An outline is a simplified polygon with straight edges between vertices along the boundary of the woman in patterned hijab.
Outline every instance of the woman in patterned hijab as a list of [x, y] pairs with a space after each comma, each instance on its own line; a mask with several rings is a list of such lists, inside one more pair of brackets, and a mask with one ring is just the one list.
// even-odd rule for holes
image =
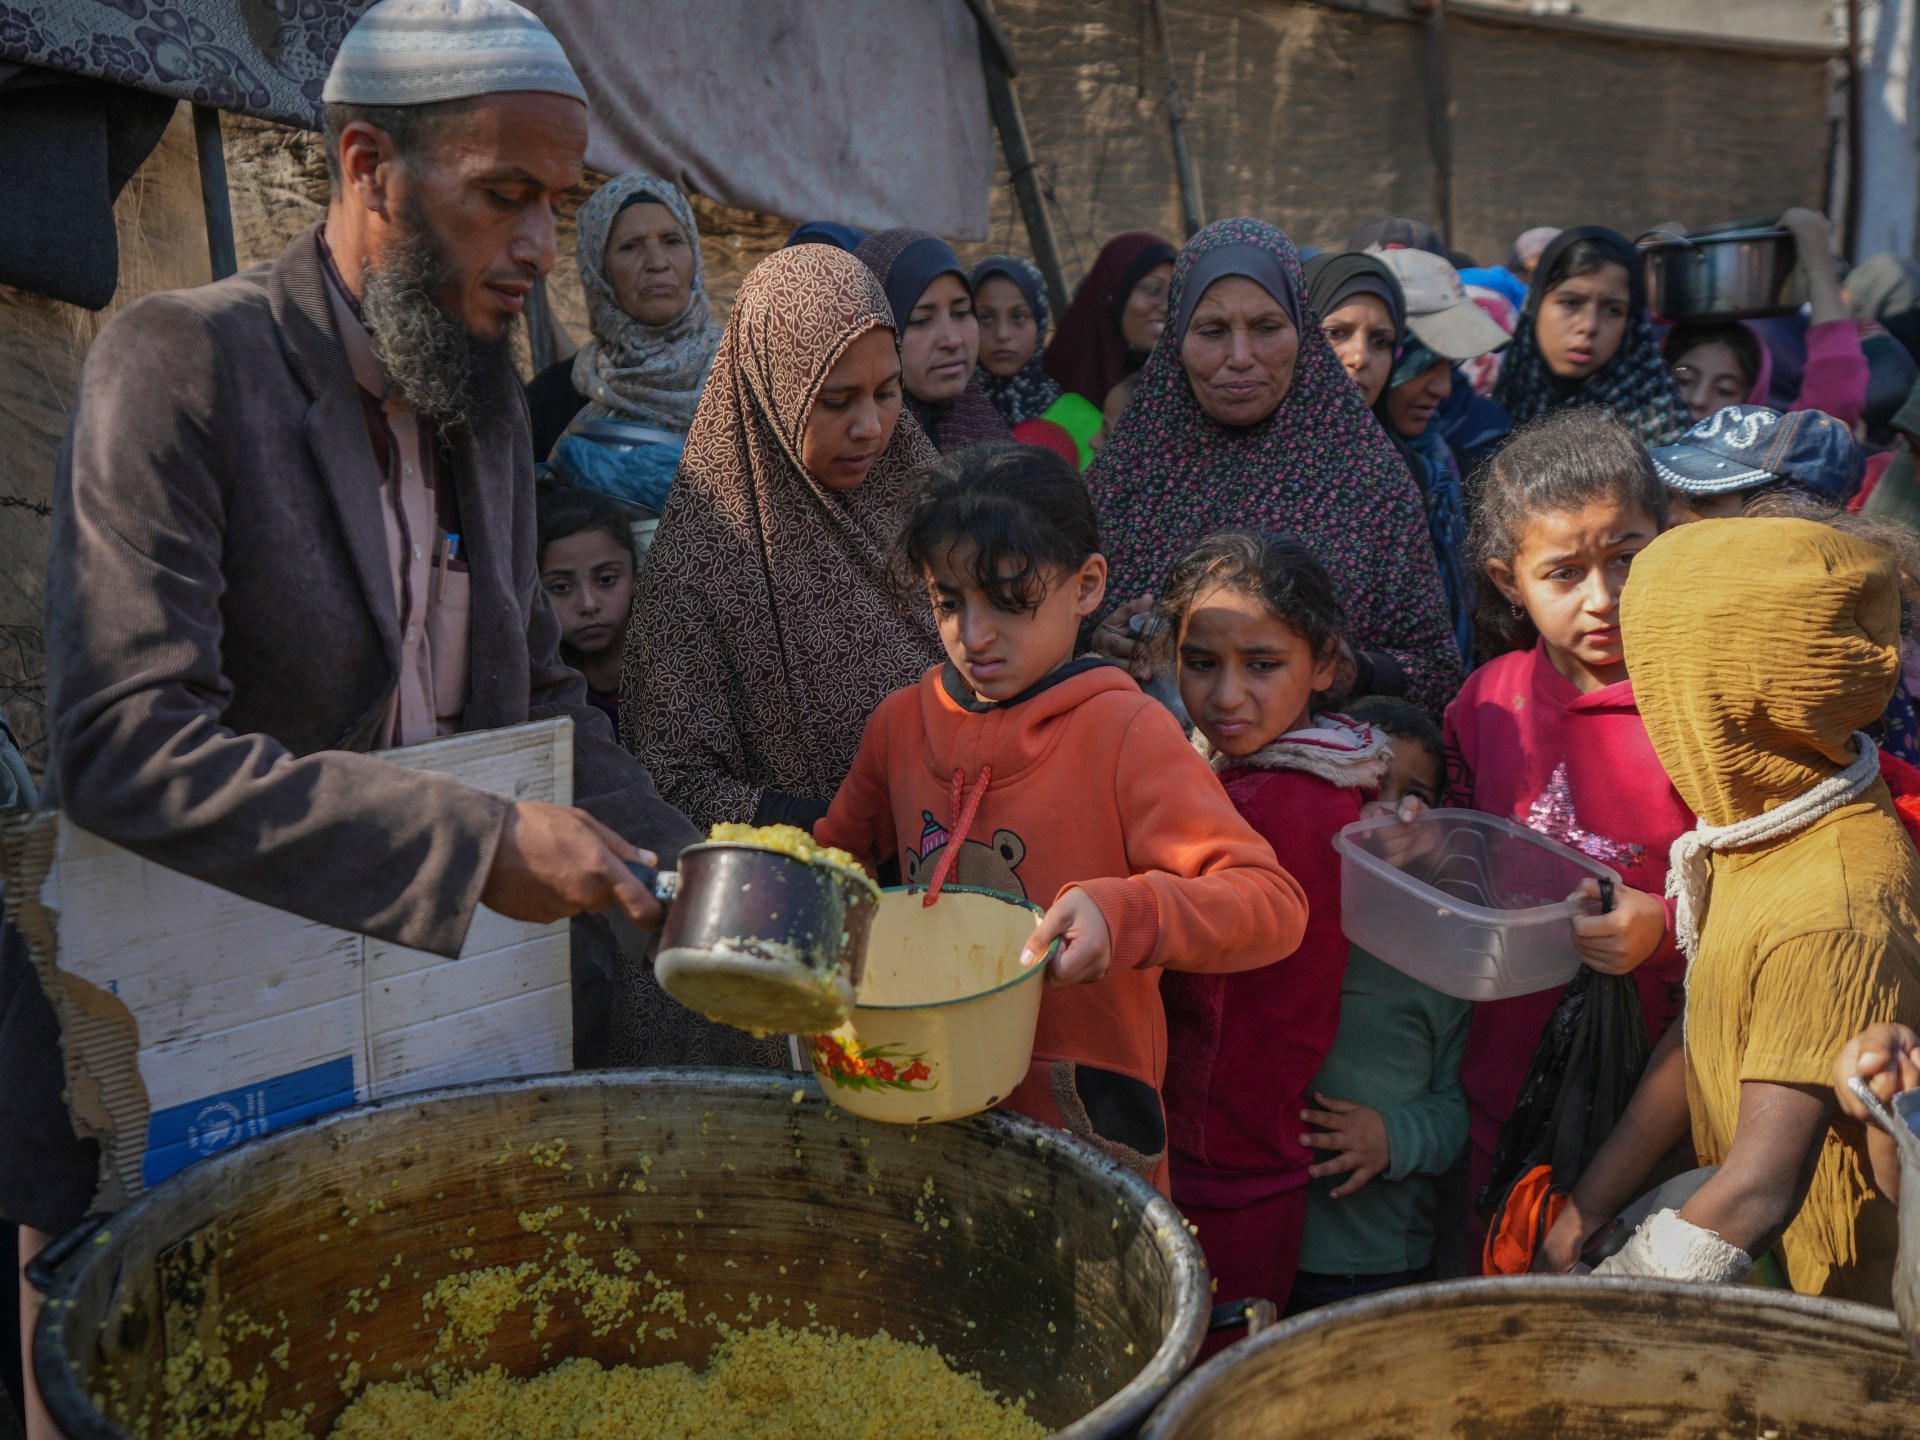
[[[1404, 464], [1330, 346], [1313, 311], [1295, 247], [1279, 229], [1258, 220], [1232, 219], [1207, 225], [1181, 250], [1173, 272], [1167, 326], [1146, 361], [1132, 402], [1086, 476], [1100, 510], [1111, 578], [1109, 593], [1125, 602], [1158, 590], [1173, 561], [1204, 535], [1227, 526], [1290, 532], [1310, 546], [1343, 584], [1353, 671], [1343, 687], [1349, 695], [1405, 693], [1437, 714], [1459, 684], [1460, 664], [1420, 497]], [[1118, 658], [1132, 651], [1123, 632], [1135, 603], [1110, 617], [1095, 636], [1096, 647]], [[1242, 330], [1273, 381], [1243, 402], [1255, 370], [1232, 358]], [[1216, 290], [1252, 297], [1246, 315], [1219, 314]]]
[[710, 312], [694, 217], [682, 192], [668, 182], [638, 172], [618, 176], [598, 189], [578, 214], [577, 257], [594, 337], [572, 359], [544, 370], [527, 389], [537, 455], [561, 484], [608, 493], [657, 513], [663, 509], [679, 465], [684, 440], [722, 332]]
[[[623, 675], [622, 738], [650, 767], [663, 794], [703, 829], [718, 821], [810, 823], [821, 816], [851, 764], [864, 724], [885, 695], [914, 681], [943, 654], [925, 597], [904, 595], [892, 581], [889, 556], [922, 468], [937, 456], [916, 423], [903, 413], [892, 313], [877, 277], [854, 256], [831, 246], [802, 244], [761, 260], [742, 285], [686, 444], [684, 460], [642, 577]], [[820, 477], [801, 457], [817, 453], [816, 438], [837, 424], [854, 442]]]
[[[632, 171], [607, 182], [580, 208], [577, 219], [577, 259], [594, 337], [575, 355], [571, 374], [576, 391], [588, 400], [583, 417], [627, 420], [684, 435], [692, 423], [702, 387], [722, 337], [722, 327], [713, 319], [706, 290], [696, 222], [686, 198], [676, 185], [650, 175]], [[692, 268], [685, 309], [661, 323], [649, 323], [624, 308], [609, 270], [618, 261], [607, 253], [617, 220], [635, 205], [661, 206], [676, 224]]]
[[[1009, 428], [1042, 416], [1063, 392], [1061, 385], [1045, 372], [1043, 353], [1049, 314], [1045, 278], [1030, 261], [1015, 255], [996, 255], [976, 265], [969, 278], [981, 330], [981, 359], [974, 376]], [[1026, 358], [1008, 373], [997, 373], [990, 367], [995, 337], [1003, 330], [1016, 358], [1025, 327], [1032, 326], [1031, 348]]]
[[1611, 411], [1648, 447], [1670, 444], [1692, 424], [1689, 410], [1655, 339], [1645, 293], [1643, 268], [1638, 252], [1624, 236], [1605, 227], [1589, 226], [1561, 231], [1541, 254], [1533, 273], [1527, 304], [1505, 357], [1492, 395], [1517, 427], [1553, 409], [1571, 405], [1596, 405]]

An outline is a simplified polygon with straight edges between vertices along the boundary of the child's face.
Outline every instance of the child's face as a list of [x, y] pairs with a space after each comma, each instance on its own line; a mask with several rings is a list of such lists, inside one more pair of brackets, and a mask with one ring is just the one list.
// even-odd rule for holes
[[1512, 564], [1489, 561], [1488, 576], [1508, 601], [1524, 610], [1546, 643], [1552, 663], [1580, 690], [1587, 693], [1627, 678], [1617, 607], [1633, 557], [1658, 535], [1657, 521], [1637, 506], [1608, 499], [1578, 508], [1533, 516], [1520, 530]]
[[635, 589], [635, 574], [631, 550], [606, 534], [594, 529], [551, 541], [541, 553], [541, 580], [561, 626], [563, 642], [581, 655], [597, 655], [623, 643]]
[[1072, 658], [1082, 620], [1094, 613], [1105, 596], [1106, 561], [1094, 554], [1075, 569], [1057, 568], [1045, 575], [1046, 594], [1033, 613], [1000, 609], [975, 582], [971, 567], [971, 547], [948, 547], [925, 572], [930, 598], [946, 653], [972, 692], [981, 699], [1000, 703], [1021, 694]]
[[1378, 799], [1394, 805], [1410, 794], [1431, 809], [1442, 805], [1443, 791], [1441, 768], [1436, 757], [1418, 739], [1395, 735], [1391, 737], [1391, 757]]
[[1307, 721], [1313, 696], [1328, 689], [1334, 678], [1336, 656], [1316, 656], [1304, 637], [1274, 616], [1260, 598], [1222, 587], [1198, 596], [1184, 618], [1178, 644], [1178, 684], [1183, 702], [1192, 720], [1218, 752], [1233, 758], [1248, 756]]

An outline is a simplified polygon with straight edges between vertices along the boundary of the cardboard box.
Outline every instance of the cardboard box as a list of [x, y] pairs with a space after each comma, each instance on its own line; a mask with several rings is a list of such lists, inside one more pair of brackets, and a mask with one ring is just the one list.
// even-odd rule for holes
[[[252, 902], [135, 856], [75, 826], [54, 810], [0, 821], [8, 918], [25, 935], [41, 980], [61, 1017], [70, 1114], [79, 1134], [101, 1142], [101, 1208], [115, 1208], [195, 1159], [314, 1115], [387, 1095], [448, 1084], [569, 1069], [572, 1057], [569, 925], [529, 925], [477, 910], [460, 958], [451, 960], [329, 927]], [[572, 803], [572, 721], [561, 718], [496, 731], [461, 734], [383, 754], [393, 764], [437, 771], [513, 799]]]

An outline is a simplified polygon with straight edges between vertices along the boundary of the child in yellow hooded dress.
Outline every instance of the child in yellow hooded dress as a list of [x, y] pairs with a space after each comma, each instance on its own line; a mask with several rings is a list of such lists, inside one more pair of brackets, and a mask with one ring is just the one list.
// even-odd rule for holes
[[1640, 709], [1661, 764], [1702, 823], [1675, 844], [1668, 889], [1677, 901], [1676, 932], [1690, 959], [1682, 1047], [1662, 1042], [1625, 1117], [1580, 1181], [1546, 1248], [1568, 1264], [1582, 1236], [1624, 1204], [1689, 1123], [1701, 1164], [1720, 1168], [1682, 1207], [1653, 1215], [1601, 1272], [1735, 1281], [1778, 1242], [1794, 1290], [1888, 1305], [1897, 1243], [1895, 1207], [1878, 1202], [1864, 1126], [1840, 1113], [1830, 1082], [1835, 1056], [1852, 1036], [1878, 1021], [1920, 1025], [1920, 863], [1895, 811], [1871, 740], [1859, 732], [1882, 712], [1899, 673], [1900, 595], [1894, 559], [1885, 551], [1810, 521], [1745, 519], [1707, 521], [1668, 532], [1637, 557], [1622, 598], [1622, 635]]

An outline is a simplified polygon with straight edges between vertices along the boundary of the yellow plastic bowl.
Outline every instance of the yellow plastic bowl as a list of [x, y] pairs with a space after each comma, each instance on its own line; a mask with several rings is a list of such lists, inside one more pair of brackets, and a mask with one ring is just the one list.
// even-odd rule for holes
[[871, 926], [865, 970], [851, 1018], [836, 1031], [808, 1037], [809, 1058], [823, 1090], [833, 1103], [864, 1118], [897, 1123], [927, 1123], [961, 1118], [995, 1106], [1025, 1077], [1031, 1058], [1045, 966], [1021, 967], [1018, 956], [1041, 916], [1031, 905], [992, 892], [946, 887], [931, 908], [917, 889], [884, 892]]

